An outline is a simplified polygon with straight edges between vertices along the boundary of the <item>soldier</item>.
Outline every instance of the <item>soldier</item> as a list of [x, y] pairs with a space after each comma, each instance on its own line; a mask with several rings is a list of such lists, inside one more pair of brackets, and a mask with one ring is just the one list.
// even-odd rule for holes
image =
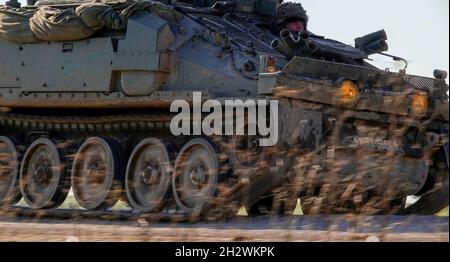
[[308, 18], [305, 10], [300, 3], [287, 2], [279, 6], [277, 10], [276, 19], [277, 19], [276, 24], [277, 29], [278, 33], [283, 29], [287, 29], [297, 38], [303, 30], [307, 30]]

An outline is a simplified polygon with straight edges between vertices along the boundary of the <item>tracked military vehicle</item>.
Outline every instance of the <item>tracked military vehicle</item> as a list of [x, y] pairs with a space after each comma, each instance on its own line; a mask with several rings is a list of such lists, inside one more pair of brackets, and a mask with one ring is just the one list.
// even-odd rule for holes
[[[93, 21], [97, 28], [81, 39], [70, 39], [44, 32], [35, 23], [32, 40], [25, 43], [0, 33], [0, 149], [1, 153], [0, 200], [5, 210], [23, 197], [29, 207], [35, 209], [55, 209], [65, 200], [71, 187], [78, 203], [87, 210], [109, 209], [120, 199], [126, 200], [134, 210], [146, 213], [171, 212], [197, 215], [225, 214], [244, 204], [253, 212], [267, 211], [291, 214], [299, 198], [305, 213], [352, 213], [371, 214], [404, 213], [433, 214], [448, 205], [448, 88], [445, 71], [435, 71], [435, 78], [408, 75], [405, 71], [389, 72], [367, 63], [368, 56], [387, 51], [386, 34], [381, 31], [357, 39], [355, 47], [305, 31], [297, 37], [286, 30], [274, 27], [276, 11], [281, 2], [277, 0], [246, 0], [242, 1], [202, 1], [194, 5], [188, 1], [109, 2], [108, 17], [117, 22]], [[175, 113], [169, 109], [174, 100], [193, 102], [193, 92], [201, 92], [203, 100], [214, 99], [222, 102], [228, 99], [278, 101], [278, 142], [272, 147], [261, 147], [255, 135], [217, 136], [175, 136], [169, 129]], [[76, 10], [76, 19], [83, 18], [78, 8], [87, 1], [44, 0], [19, 10], [3, 7], [3, 12], [26, 12], [27, 18], [36, 23], [36, 14], [49, 10]], [[421, 196], [420, 200], [408, 208], [404, 208], [405, 198], [410, 195]], [[138, 12], [125, 16], [123, 10], [134, 4], [141, 5]], [[55, 16], [46, 24], [57, 25]]]

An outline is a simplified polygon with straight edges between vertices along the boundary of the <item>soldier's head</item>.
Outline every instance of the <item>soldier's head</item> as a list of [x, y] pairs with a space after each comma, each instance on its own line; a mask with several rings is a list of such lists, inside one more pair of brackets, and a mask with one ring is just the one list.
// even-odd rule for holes
[[294, 33], [298, 33], [302, 31], [307, 29], [308, 20], [309, 20], [305, 10], [300, 3], [287, 2], [279, 6], [277, 10], [277, 22], [280, 27], [283, 27]]

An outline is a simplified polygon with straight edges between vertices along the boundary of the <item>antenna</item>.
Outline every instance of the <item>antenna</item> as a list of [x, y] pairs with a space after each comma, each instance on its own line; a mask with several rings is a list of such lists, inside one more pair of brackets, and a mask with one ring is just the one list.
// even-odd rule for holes
[[403, 70], [406, 71], [407, 67], [408, 67], [408, 63], [406, 59], [396, 56], [385, 53], [384, 53], [381, 52], [377, 54], [392, 58], [393, 60], [399, 62], [397, 61], [401, 61], [405, 63], [405, 66]]

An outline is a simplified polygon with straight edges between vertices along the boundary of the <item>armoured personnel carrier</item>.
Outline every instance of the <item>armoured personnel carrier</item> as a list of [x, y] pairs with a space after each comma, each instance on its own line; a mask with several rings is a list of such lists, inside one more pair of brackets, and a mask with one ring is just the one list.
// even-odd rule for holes
[[[254, 212], [267, 211], [290, 214], [300, 197], [304, 213], [347, 213], [375, 214], [402, 213], [433, 214], [448, 205], [448, 88], [445, 71], [435, 71], [435, 78], [408, 75], [405, 71], [389, 72], [366, 62], [369, 55], [387, 51], [386, 34], [381, 31], [357, 39], [354, 47], [305, 31], [297, 37], [273, 25], [280, 0], [205, 1], [132, 1], [110, 2], [95, 6], [103, 12], [103, 20], [88, 20], [79, 9], [87, 0], [43, 0], [22, 9], [2, 8], [0, 12], [18, 14], [30, 21], [33, 41], [20, 41], [0, 30], [0, 149], [1, 153], [0, 200], [5, 208], [16, 203], [22, 197], [32, 209], [55, 209], [62, 203], [72, 188], [76, 200], [86, 210], [110, 209], [121, 197], [136, 211], [156, 213], [171, 209], [190, 215], [225, 214], [245, 203]], [[278, 142], [266, 148], [260, 144], [261, 136], [248, 133], [232, 136], [174, 135], [169, 126], [178, 111], [170, 109], [175, 100], [185, 100], [188, 106], [194, 105], [199, 94], [202, 102], [213, 99], [219, 102], [219, 109], [226, 106], [226, 101], [267, 101], [257, 108], [268, 113], [277, 124]], [[42, 14], [50, 31], [59, 25], [57, 21], [76, 21], [50, 16], [68, 10], [86, 25], [92, 23], [88, 36], [72, 39], [42, 31], [36, 14]], [[421, 196], [419, 201], [405, 209], [405, 198], [410, 195]], [[249, 114], [245, 109], [230, 112]], [[276, 110], [268, 105], [277, 100]], [[130, 6], [138, 8], [130, 15]]]

